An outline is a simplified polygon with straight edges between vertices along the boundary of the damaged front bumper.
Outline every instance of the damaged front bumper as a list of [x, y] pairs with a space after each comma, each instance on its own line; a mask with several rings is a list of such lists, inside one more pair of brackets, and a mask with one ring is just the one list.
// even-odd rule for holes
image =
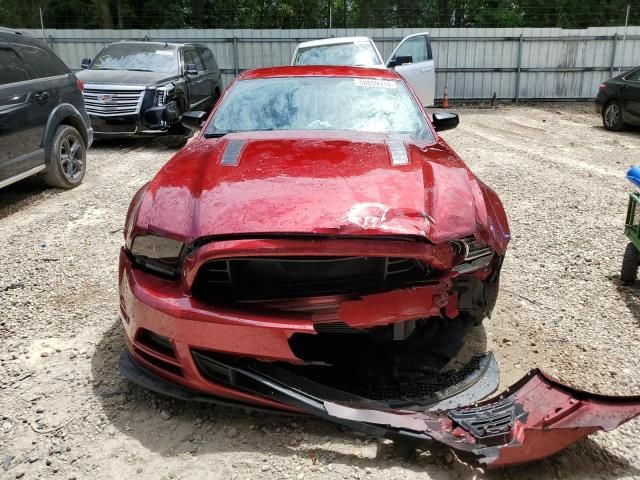
[[[574, 389], [535, 369], [501, 394], [483, 402], [462, 406], [494, 391], [497, 384], [497, 367], [491, 354], [485, 354], [485, 359], [465, 380], [468, 386], [423, 407], [392, 408], [387, 404], [365, 398], [317, 383], [275, 363], [208, 357], [207, 361], [231, 387], [243, 393], [268, 399], [274, 406], [280, 404], [296, 412], [306, 413], [373, 436], [385, 438], [426, 449], [435, 443], [443, 444], [492, 468], [514, 465], [539, 460], [555, 453], [598, 430], [608, 431], [640, 415], [640, 396], [616, 397], [593, 394]], [[176, 398], [219, 403], [256, 409], [254, 405], [233, 403], [193, 391], [164, 380], [138, 365], [128, 352], [124, 352], [120, 360], [119, 369], [124, 376], [147, 388]]]

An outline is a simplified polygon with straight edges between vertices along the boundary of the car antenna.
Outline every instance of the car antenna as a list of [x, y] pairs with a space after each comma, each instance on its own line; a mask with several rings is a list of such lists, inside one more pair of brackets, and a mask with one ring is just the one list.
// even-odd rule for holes
[[164, 47], [168, 47], [168, 41], [165, 41], [165, 43]]

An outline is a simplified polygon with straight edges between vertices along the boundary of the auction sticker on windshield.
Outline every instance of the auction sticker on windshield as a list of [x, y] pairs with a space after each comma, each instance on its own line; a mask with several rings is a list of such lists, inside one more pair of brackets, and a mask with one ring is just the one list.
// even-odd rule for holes
[[397, 88], [397, 82], [395, 81], [372, 79], [354, 78], [354, 86], [365, 87], [384, 88], [393, 89]]

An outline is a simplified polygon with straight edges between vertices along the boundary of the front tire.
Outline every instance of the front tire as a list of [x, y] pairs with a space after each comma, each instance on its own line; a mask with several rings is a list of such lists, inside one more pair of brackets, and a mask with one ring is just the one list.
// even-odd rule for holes
[[606, 104], [603, 110], [602, 114], [603, 124], [605, 128], [610, 131], [618, 131], [623, 130], [625, 126], [623, 122], [622, 115], [622, 107], [621, 103], [617, 100], [612, 100]]
[[57, 128], [52, 142], [50, 163], [46, 172], [42, 177], [45, 183], [52, 187], [67, 189], [75, 188], [81, 183], [86, 172], [86, 145], [80, 133], [73, 127], [69, 125], [61, 125]]
[[633, 283], [637, 280], [638, 267], [640, 260], [640, 253], [637, 249], [634, 244], [630, 242], [627, 246], [624, 253], [620, 277], [622, 282], [627, 283]]

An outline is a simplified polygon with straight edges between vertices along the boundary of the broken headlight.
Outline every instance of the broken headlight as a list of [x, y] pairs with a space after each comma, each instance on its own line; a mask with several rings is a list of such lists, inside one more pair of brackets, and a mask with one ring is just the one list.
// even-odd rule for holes
[[476, 240], [475, 237], [466, 237], [466, 238], [452, 242], [458, 250], [458, 254], [463, 259], [451, 269], [459, 273], [467, 273], [485, 268], [489, 266], [494, 256], [494, 252], [492, 248], [487, 245], [483, 242]]
[[180, 256], [183, 246], [181, 242], [168, 238], [151, 235], [139, 235], [134, 238], [131, 250], [135, 263], [139, 266], [157, 273], [172, 276], [177, 276]]
[[164, 85], [157, 88], [155, 93], [154, 106], [164, 106], [169, 100], [173, 95], [175, 90], [175, 86], [172, 82]]

